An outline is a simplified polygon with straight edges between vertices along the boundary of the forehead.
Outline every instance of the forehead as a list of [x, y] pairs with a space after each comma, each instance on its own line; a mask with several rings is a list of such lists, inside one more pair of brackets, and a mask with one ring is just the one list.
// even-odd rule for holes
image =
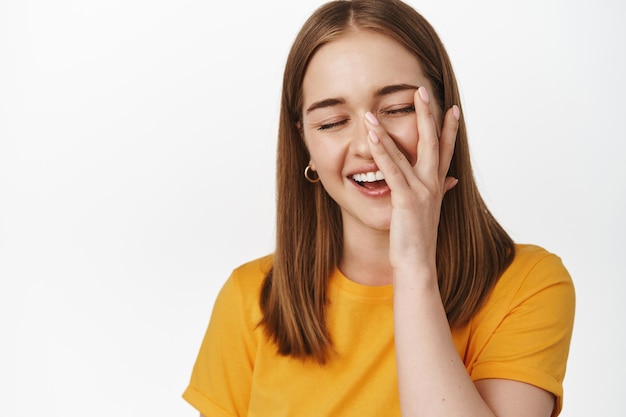
[[351, 95], [357, 92], [370, 92], [387, 85], [406, 83], [411, 84], [424, 85], [427, 81], [423, 75], [420, 64], [415, 56], [401, 44], [388, 36], [374, 32], [361, 30], [354, 33], [347, 34], [322, 46], [315, 54], [309, 64], [303, 82], [303, 94], [304, 104], [331, 96], [339, 96]]

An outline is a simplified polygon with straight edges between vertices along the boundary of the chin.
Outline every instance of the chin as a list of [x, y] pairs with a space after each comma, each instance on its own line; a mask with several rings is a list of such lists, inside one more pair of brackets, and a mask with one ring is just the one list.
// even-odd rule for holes
[[368, 224], [369, 227], [377, 231], [383, 232], [389, 232], [390, 230], [390, 223], [389, 221], [385, 222], [381, 222], [379, 221], [377, 222], [372, 224]]
[[342, 215], [344, 226], [350, 223], [360, 229], [366, 228], [380, 232], [389, 232], [391, 220], [391, 207], [381, 208], [377, 210], [369, 210], [365, 212], [349, 212], [342, 209]]
[[362, 219], [363, 224], [372, 229], [379, 231], [384, 231], [389, 232], [390, 228], [391, 218], [391, 211], [389, 210], [388, 212], [380, 213], [376, 213], [367, 217]]

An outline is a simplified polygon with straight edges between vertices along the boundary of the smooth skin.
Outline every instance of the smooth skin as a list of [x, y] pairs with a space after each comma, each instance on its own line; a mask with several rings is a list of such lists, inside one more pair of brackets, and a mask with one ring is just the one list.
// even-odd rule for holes
[[[456, 105], [444, 112], [430, 97], [431, 87], [416, 58], [399, 43], [381, 34], [361, 30], [324, 44], [312, 58], [303, 81], [303, 119], [299, 126], [311, 158], [310, 164], [317, 172], [325, 189], [342, 209], [344, 248], [339, 268], [351, 280], [366, 285], [394, 284], [394, 325], [401, 408], [403, 417], [550, 417], [556, 400], [552, 394], [537, 387], [520, 382], [500, 379], [471, 380], [455, 348], [438, 288], [436, 268], [436, 242], [443, 195], [457, 184], [459, 180], [447, 176], [458, 130], [459, 110]], [[379, 195], [362, 189], [352, 180], [352, 174], [377, 171], [383, 172], [388, 188], [379, 188]]]

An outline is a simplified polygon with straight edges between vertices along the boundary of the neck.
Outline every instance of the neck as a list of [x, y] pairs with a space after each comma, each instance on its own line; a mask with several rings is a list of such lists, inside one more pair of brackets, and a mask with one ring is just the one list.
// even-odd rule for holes
[[344, 223], [343, 232], [343, 250], [339, 268], [344, 275], [351, 280], [360, 284], [375, 286], [392, 284], [393, 280], [391, 266], [389, 260], [389, 231], [384, 230], [380, 231], [364, 226], [350, 225]]

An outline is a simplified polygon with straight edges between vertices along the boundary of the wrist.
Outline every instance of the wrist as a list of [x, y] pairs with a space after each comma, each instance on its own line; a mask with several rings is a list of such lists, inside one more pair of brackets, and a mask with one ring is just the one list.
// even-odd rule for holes
[[433, 261], [432, 265], [428, 264], [402, 265], [403, 266], [393, 268], [393, 284], [395, 289], [404, 290], [435, 290], [439, 294], [437, 271]]

